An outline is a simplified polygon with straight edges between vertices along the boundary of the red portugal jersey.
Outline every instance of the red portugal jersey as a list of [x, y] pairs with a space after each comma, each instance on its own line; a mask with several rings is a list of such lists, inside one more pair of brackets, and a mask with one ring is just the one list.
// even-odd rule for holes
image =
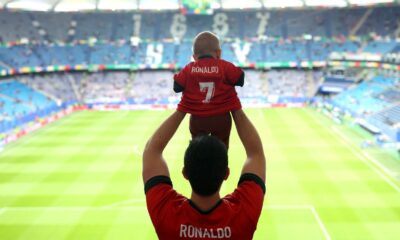
[[[219, 59], [215, 59], [211, 57], [205, 56], [185, 66], [179, 73], [174, 76], [174, 90], [177, 92], [183, 91], [182, 97], [177, 109], [182, 112], [189, 113], [198, 116], [211, 116], [223, 114], [235, 110], [241, 109], [241, 104], [234, 86], [243, 86], [244, 72], [238, 67], [227, 61]], [[180, 91], [176, 90], [177, 85], [180, 89]]]
[[243, 174], [237, 188], [233, 193], [226, 196], [220, 200], [216, 206], [206, 212], [201, 210], [190, 200], [175, 191], [172, 186], [170, 178], [163, 176], [158, 176], [151, 179], [147, 182], [145, 187], [147, 206], [150, 217], [160, 240], [199, 239], [222, 239], [245, 240], [251, 240], [256, 229], [257, 224], [262, 208], [265, 190], [265, 184], [259, 177], [253, 174]]

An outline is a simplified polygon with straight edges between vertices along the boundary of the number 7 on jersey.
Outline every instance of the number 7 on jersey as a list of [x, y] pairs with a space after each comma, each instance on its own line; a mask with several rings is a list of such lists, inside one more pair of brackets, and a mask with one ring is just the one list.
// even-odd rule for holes
[[206, 98], [201, 102], [205, 103], [209, 103], [214, 94], [214, 90], [215, 86], [214, 82], [199, 82], [200, 90], [202, 92], [207, 92], [206, 94]]

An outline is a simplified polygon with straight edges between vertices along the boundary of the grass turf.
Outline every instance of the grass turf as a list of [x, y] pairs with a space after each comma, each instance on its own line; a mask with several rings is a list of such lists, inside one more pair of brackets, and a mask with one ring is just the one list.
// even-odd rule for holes
[[[0, 239], [157, 239], [145, 207], [143, 187], [141, 176], [141, 152], [148, 138], [161, 121], [169, 115], [170, 111], [98, 112], [87, 111], [74, 114], [56, 122], [7, 146], [0, 156]], [[310, 109], [252, 109], [247, 112], [261, 134], [268, 161], [267, 192], [265, 204], [254, 239], [400, 239], [400, 187], [396, 177], [388, 176], [392, 172], [398, 173], [400, 162], [396, 155], [373, 153], [367, 156], [351, 142], [357, 139], [357, 133], [336, 125]], [[190, 187], [181, 175], [182, 157], [189, 138], [187, 118], [165, 152], [174, 185], [177, 190], [188, 196]], [[234, 128], [231, 137], [230, 160], [231, 176], [221, 189], [224, 195], [235, 188], [245, 156]], [[392, 163], [390, 173], [385, 173], [374, 161]]]

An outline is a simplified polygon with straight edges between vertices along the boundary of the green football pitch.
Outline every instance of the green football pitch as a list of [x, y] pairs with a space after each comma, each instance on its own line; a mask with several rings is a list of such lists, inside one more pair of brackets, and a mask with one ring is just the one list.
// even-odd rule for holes
[[[117, 239], [157, 239], [146, 209], [141, 172], [141, 153], [146, 141], [157, 127], [172, 111], [137, 111], [105, 112], [84, 111], [73, 114], [47, 126], [7, 146], [0, 155], [0, 239]], [[362, 151], [358, 146], [364, 132], [335, 124], [313, 109], [299, 109], [252, 109], [246, 110], [262, 136], [267, 160], [267, 191], [264, 207], [254, 239], [362, 239], [400, 239], [400, 157], [394, 153], [373, 149]], [[188, 123], [187, 117], [165, 152], [174, 185], [178, 191], [188, 196], [190, 187], [181, 174], [183, 163], [182, 156], [189, 140]], [[234, 191], [245, 157], [244, 150], [240, 143], [235, 129], [233, 128], [229, 153], [231, 175], [222, 188], [222, 194]]]

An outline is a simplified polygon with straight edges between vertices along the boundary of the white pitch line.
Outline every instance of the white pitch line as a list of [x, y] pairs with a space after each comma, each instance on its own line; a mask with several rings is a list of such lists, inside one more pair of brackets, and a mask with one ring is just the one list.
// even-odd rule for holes
[[309, 208], [317, 222], [326, 240], [331, 240], [331, 238], [325, 226], [318, 213], [313, 205], [310, 205]]
[[134, 145], [133, 149], [133, 153], [137, 155], [140, 155], [141, 157], [141, 152], [139, 150], [138, 145]]
[[268, 206], [264, 206], [263, 209], [268, 209], [287, 210], [307, 210], [311, 211], [311, 212], [324, 236], [326, 240], [331, 240], [331, 238], [325, 226], [318, 213], [313, 205], [270, 205]]
[[[147, 209], [145, 205], [139, 206], [109, 206], [97, 206], [93, 207], [83, 206], [74, 206], [68, 207], [70, 206], [46, 207], [5, 207], [0, 209], [0, 215], [6, 211], [18, 211], [16, 212], [23, 211], [21, 212], [34, 210], [41, 211], [76, 211], [99, 210], [103, 211], [106, 210], [123, 210], [125, 211], [130, 210], [134, 211]], [[323, 234], [326, 240], [332, 240], [327, 230], [315, 208], [313, 205], [268, 205], [263, 207], [263, 209], [289, 210], [307, 210], [311, 211], [311, 212]]]
[[[386, 176], [393, 176], [391, 172], [385, 167], [380, 163], [374, 159], [373, 159], [364, 153], [360, 154], [359, 151], [356, 151], [353, 146], [349, 139], [336, 129], [336, 128], [332, 127], [332, 131], [336, 133], [335, 135], [339, 136], [339, 137], [345, 144], [346, 148], [347, 148], [354, 154], [358, 157], [368, 166], [375, 172], [387, 183], [391, 186], [398, 192], [400, 192], [400, 187], [391, 179]], [[383, 170], [385, 174], [382, 173]]]
[[[391, 176], [394, 175], [392, 174], [394, 173], [389, 170], [382, 164], [368, 155], [363, 151], [361, 151], [361, 153], [364, 157], [368, 159], [376, 165], [383, 171], [387, 174]], [[351, 145], [351, 143], [349, 139], [335, 127], [332, 127], [332, 130], [336, 132], [344, 141], [350, 145]]]
[[[378, 166], [381, 166], [379, 171], [379, 169], [374, 165], [370, 163], [371, 159], [365, 156], [361, 154], [355, 150], [351, 141], [347, 140], [347, 137], [343, 135], [340, 131], [336, 130], [334, 127], [330, 128], [323, 124], [322, 123], [320, 119], [319, 119], [315, 116], [307, 111], [308, 116], [309, 115], [316, 120], [321, 127], [326, 128], [331, 132], [331, 134], [338, 138], [343, 142], [344, 142], [345, 147], [347, 148], [354, 154], [358, 157], [368, 166], [376, 173], [387, 183], [391, 186], [398, 192], [400, 192], [400, 188], [393, 180], [389, 178], [384, 174], [381, 172], [383, 171], [390, 176], [393, 176], [390, 174], [388, 174], [389, 171], [379, 163]], [[377, 164], [378, 162], [374, 160], [371, 162]]]

